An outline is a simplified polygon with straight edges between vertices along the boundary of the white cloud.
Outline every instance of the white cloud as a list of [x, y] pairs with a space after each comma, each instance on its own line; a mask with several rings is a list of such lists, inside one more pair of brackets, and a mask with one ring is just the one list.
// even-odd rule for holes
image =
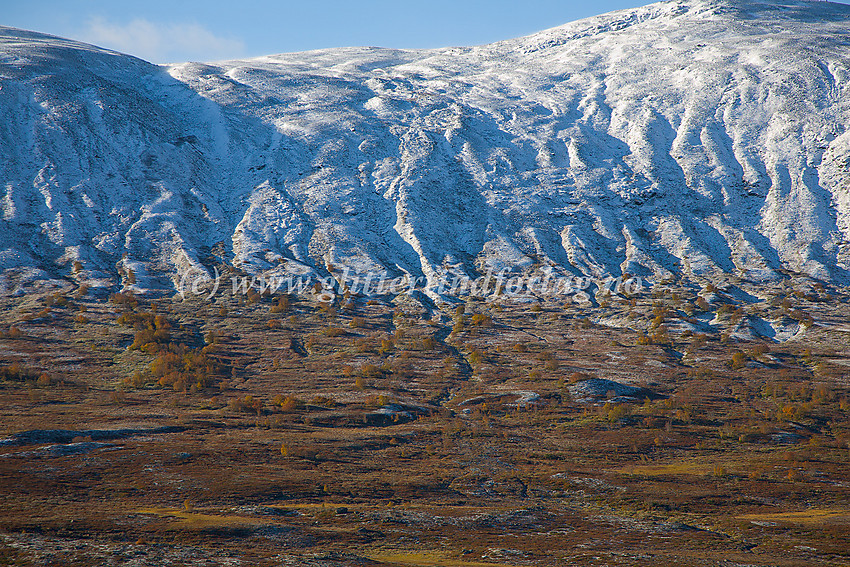
[[135, 19], [126, 24], [120, 24], [108, 21], [102, 18], [92, 18], [79, 38], [83, 41], [136, 56], [155, 63], [181, 62], [191, 60], [210, 61], [220, 59], [239, 57], [244, 51], [244, 44], [239, 39], [220, 37], [199, 24], [191, 23], [156, 23], [143, 19]]

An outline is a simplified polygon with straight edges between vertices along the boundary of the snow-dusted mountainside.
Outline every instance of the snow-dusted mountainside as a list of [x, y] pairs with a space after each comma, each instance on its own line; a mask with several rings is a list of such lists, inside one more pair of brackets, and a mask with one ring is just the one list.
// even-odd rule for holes
[[732, 276], [756, 282], [776, 278], [785, 270], [846, 284], [850, 279], [850, 20], [850, 6], [803, 1], [675, 0], [575, 22], [523, 38], [484, 46], [411, 51], [370, 48], [334, 49], [212, 64], [188, 63], [163, 68], [111, 51], [32, 32], [0, 27], [0, 192], [2, 196], [1, 268], [18, 278], [78, 278], [119, 284], [121, 269], [132, 268], [141, 288], [170, 287], [187, 270], [223, 261], [249, 272], [325, 272], [328, 265], [435, 278], [444, 268], [476, 275], [488, 266], [527, 269], [548, 265], [590, 275], [632, 273], [653, 279], [675, 274], [701, 281]]

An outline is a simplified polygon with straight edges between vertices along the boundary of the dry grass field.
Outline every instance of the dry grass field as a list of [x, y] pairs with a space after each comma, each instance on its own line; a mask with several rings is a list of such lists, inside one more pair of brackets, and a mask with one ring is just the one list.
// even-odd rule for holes
[[[377, 566], [666, 565], [850, 565], [850, 306], [846, 292], [802, 283], [742, 301], [729, 289], [696, 290], [670, 282], [632, 297], [605, 297], [589, 304], [468, 300], [462, 304], [429, 307], [411, 297], [340, 297], [331, 305], [303, 297], [219, 294], [213, 300], [97, 295], [83, 288], [3, 298], [0, 345], [0, 565], [372, 565]], [[791, 329], [777, 341], [755, 338], [746, 331], [767, 320]]]

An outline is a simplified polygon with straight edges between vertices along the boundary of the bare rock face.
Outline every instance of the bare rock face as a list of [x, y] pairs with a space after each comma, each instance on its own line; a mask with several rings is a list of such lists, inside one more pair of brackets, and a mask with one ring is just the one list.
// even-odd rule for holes
[[212, 64], [188, 63], [165, 67], [70, 40], [0, 27], [0, 194], [4, 229], [0, 234], [0, 261], [7, 289], [31, 281], [70, 280], [108, 287], [173, 290], [185, 273], [229, 264], [251, 274], [327, 274], [328, 265], [421, 278], [432, 288], [444, 272], [476, 276], [489, 268], [523, 270], [550, 266], [568, 273], [595, 276], [628, 273], [659, 280], [674, 274], [701, 281], [732, 276], [754, 282], [771, 281], [787, 270], [846, 285], [850, 266], [850, 59], [850, 7], [822, 2], [721, 0], [681, 0], [585, 19], [527, 37], [479, 47], [411, 51], [369, 48], [334, 49]]
[[570, 385], [568, 389], [572, 397], [580, 403], [597, 403], [601, 402], [624, 403], [640, 403], [647, 399], [656, 400], [665, 397], [651, 390], [622, 383], [611, 380], [598, 378], [589, 378]]

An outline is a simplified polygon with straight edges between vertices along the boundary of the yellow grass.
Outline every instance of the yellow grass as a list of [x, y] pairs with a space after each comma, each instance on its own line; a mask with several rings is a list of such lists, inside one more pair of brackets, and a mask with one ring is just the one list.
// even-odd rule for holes
[[850, 521], [850, 514], [847, 510], [835, 509], [820, 509], [815, 508], [804, 511], [761, 514], [748, 514], [737, 516], [737, 519], [756, 521], [782, 522], [806, 525], [816, 525], [830, 523], [842, 523]]
[[680, 475], [709, 476], [717, 474], [721, 469], [724, 474], [746, 474], [758, 462], [752, 459], [747, 463], [727, 458], [715, 460], [704, 457], [684, 459], [666, 463], [657, 463], [635, 464], [619, 468], [614, 471], [623, 474], [651, 476]]
[[236, 515], [227, 515], [207, 514], [175, 509], [169, 508], [144, 508], [137, 511], [139, 513], [174, 519], [178, 524], [184, 527], [194, 529], [266, 525], [274, 522], [270, 520]]
[[619, 471], [624, 473], [650, 476], [675, 475], [698, 475], [702, 476], [711, 474], [714, 465], [693, 463], [673, 463], [671, 464], [645, 465], [639, 465], [629, 466]]
[[509, 564], [472, 561], [465, 561], [458, 559], [449, 558], [438, 552], [432, 551], [410, 552], [382, 551], [365, 554], [368, 558], [376, 561], [393, 564], [415, 567], [515, 567]]
[[462, 505], [439, 505], [412, 503], [407, 503], [396, 506], [390, 506], [378, 504], [323, 503], [307, 502], [309, 503], [288, 502], [284, 504], [268, 504], [267, 507], [285, 510], [319, 510], [323, 509], [334, 510], [338, 508], [346, 508], [350, 510], [391, 510], [395, 509], [404, 510], [420, 510], [439, 515], [460, 515], [509, 510], [514, 508], [493, 506], [489, 507]]
[[705, 476], [715, 474], [715, 468], [718, 464], [728, 473], [732, 473], [735, 469], [736, 463], [725, 462], [691, 461], [685, 461], [679, 462], [659, 464], [631, 465], [617, 470], [617, 472], [628, 474], [651, 476], [678, 475], [686, 475]]

